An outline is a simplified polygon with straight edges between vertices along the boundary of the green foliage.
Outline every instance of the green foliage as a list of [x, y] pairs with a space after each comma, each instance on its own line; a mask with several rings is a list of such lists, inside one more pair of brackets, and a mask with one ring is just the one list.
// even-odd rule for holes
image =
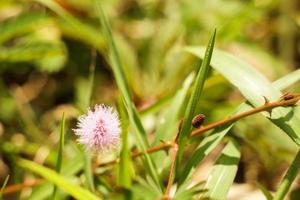
[[186, 109], [185, 112], [183, 119], [182, 127], [179, 133], [179, 136], [178, 141], [179, 147], [177, 159], [178, 159], [177, 162], [180, 162], [182, 158], [183, 152], [184, 149], [191, 130], [192, 120], [196, 113], [195, 114], [196, 105], [199, 100], [203, 87], [206, 78], [208, 74], [209, 67], [214, 47], [215, 40], [216, 34], [216, 30], [215, 30], [211, 37], [206, 49], [204, 58], [200, 68], [197, 74], [196, 78], [194, 82], [194, 86]]
[[[60, 133], [60, 137], [58, 151], [56, 166], [56, 172], [59, 173], [60, 173], [62, 165], [63, 155], [64, 142], [65, 142], [64, 138], [65, 130], [65, 117], [64, 113], [63, 113], [61, 121]], [[57, 188], [58, 187], [54, 186], [52, 197], [54, 199], [58, 198], [57, 197]]]
[[[213, 67], [230, 81], [233, 85], [237, 87], [244, 96], [253, 106], [257, 106], [261, 105], [265, 103], [264, 98], [265, 97], [272, 101], [278, 99], [283, 95], [280, 91], [273, 88], [268, 80], [261, 74], [248, 64], [227, 53], [217, 50], [216, 49], [214, 57], [212, 61], [212, 67]], [[268, 113], [264, 113], [264, 116], [268, 117], [271, 121], [273, 123], [280, 128], [293, 139], [296, 144], [300, 145], [300, 117], [290, 108], [277, 108], [272, 110], [271, 114]], [[204, 49], [202, 48], [191, 48], [187, 50], [198, 56], [203, 57]]]
[[23, 159], [17, 159], [17, 164], [26, 169], [30, 170], [46, 179], [67, 192], [75, 198], [81, 200], [85, 199], [88, 200], [96, 200], [100, 199], [100, 198], [91, 193], [87, 190], [79, 186], [73, 184], [68, 181], [60, 175], [55, 172], [55, 171], [48, 168], [42, 166], [31, 161]]
[[209, 176], [205, 185], [204, 188], [208, 190], [207, 192], [202, 195], [206, 197], [209, 199], [215, 199], [217, 200], [226, 199], [227, 194], [233, 182], [238, 168], [238, 164], [240, 159], [241, 154], [238, 145], [233, 141], [229, 141], [227, 145], [224, 148], [222, 152], [217, 160], [214, 165], [212, 171]]
[[[32, 13], [26, 13], [18, 16], [13, 19], [7, 20], [1, 23], [0, 24], [0, 62], [0, 66], [5, 67], [10, 63], [21, 63], [28, 62], [32, 64], [42, 71], [49, 72], [49, 73], [58, 71], [63, 67], [67, 59], [67, 55], [64, 43], [61, 42], [56, 38], [51, 35], [51, 32], [55, 33], [56, 30], [53, 26], [53, 20], [43, 13], [34, 12]], [[50, 34], [46, 33], [50, 31]]]
[[130, 155], [130, 151], [128, 143], [128, 121], [125, 119], [127, 118], [126, 111], [124, 105], [120, 99], [119, 104], [119, 112], [121, 121], [123, 122], [121, 126], [122, 126], [122, 147], [120, 155], [120, 162], [118, 168], [118, 184], [123, 187], [129, 189], [131, 189], [134, 176], [135, 176], [132, 160]]
[[[114, 42], [113, 37], [108, 21], [104, 15], [103, 10], [99, 1], [96, 1], [96, 6], [98, 10], [99, 16], [108, 45], [110, 53], [110, 57], [114, 74], [119, 88], [122, 94], [123, 100], [129, 116], [130, 121], [134, 127], [139, 148], [141, 151], [145, 151], [148, 146], [149, 148], [148, 138], [147, 140], [146, 134], [138, 114], [135, 107], [132, 102], [131, 93], [130, 94], [128, 83], [125, 76], [123, 67], [118, 53], [117, 48]], [[157, 173], [153, 162], [150, 157], [146, 152], [145, 156], [145, 163], [148, 170], [151, 176], [154, 180], [158, 187], [161, 187]]]
[[9, 175], [7, 175], [1, 187], [0, 194], [0, 199], [2, 199], [3, 193], [3, 191], [7, 184], [9, 179]]
[[[188, 0], [182, 1], [145, 1], [119, 0], [109, 1], [91, 0], [35, 0], [29, 1], [7, 0], [0, 3], [0, 178], [3, 182], [0, 196], [33, 200], [50, 199], [161, 199], [165, 192], [170, 171], [171, 147], [155, 152], [145, 153], [148, 149], [174, 140], [178, 132], [180, 121], [184, 120], [179, 139], [179, 149], [174, 180], [171, 190], [171, 199], [190, 199], [205, 198], [218, 199], [231, 198], [229, 190], [235, 190], [240, 183], [252, 187], [267, 199], [272, 199], [271, 191], [276, 191], [275, 198], [298, 198], [296, 191], [299, 183], [292, 184], [299, 170], [298, 157], [300, 139], [299, 106], [274, 109], [271, 114], [266, 112], [222, 126], [196, 137], [188, 138], [192, 130], [191, 119], [198, 113], [206, 114], [204, 125], [247, 111], [264, 104], [264, 95], [271, 101], [278, 100], [285, 91], [299, 92], [300, 70], [294, 66], [299, 66], [299, 52], [296, 47], [299, 41], [299, 21], [297, 17], [298, 5], [293, 1], [243, 1], [239, 0], [225, 1], [221, 0], [207, 1]], [[122, 145], [118, 150], [91, 155], [76, 143], [76, 137], [72, 132], [77, 117], [95, 104], [117, 105], [122, 127]], [[33, 179], [37, 180], [42, 177], [43, 183], [31, 186], [29, 190], [7, 194], [7, 173], [11, 174], [9, 184], [13, 185]], [[215, 35], [209, 35], [214, 26], [218, 28], [217, 43], [218, 49], [213, 49]], [[275, 182], [283, 175], [287, 163], [291, 163], [288, 171], [280, 183]], [[117, 158], [116, 166], [104, 166], [100, 165]], [[144, 153], [141, 158], [132, 158], [131, 154], [137, 151]], [[206, 44], [210, 37], [207, 53], [202, 45]], [[207, 177], [199, 178], [204, 172], [210, 172]], [[264, 184], [254, 186], [255, 181]], [[239, 176], [234, 180], [238, 168]], [[60, 119], [63, 112], [66, 119]], [[61, 130], [56, 126], [61, 122]], [[200, 68], [199, 59], [203, 62]]]
[[[228, 124], [215, 129], [210, 134], [210, 135], [204, 138], [198, 146], [196, 150], [195, 150], [186, 164], [184, 169], [180, 177], [179, 181], [180, 183], [184, 181], [188, 176], [190, 174], [194, 171], [191, 170], [196, 167], [205, 157], [206, 156], [221, 142], [223, 138], [232, 127], [233, 127], [235, 123], [231, 123], [233, 124]], [[272, 84], [275, 88], [280, 89], [284, 89], [290, 86], [290, 84], [293, 84], [299, 80], [300, 78], [298, 71], [296, 71], [292, 73], [277, 80]], [[233, 115], [241, 113], [251, 109], [251, 106], [246, 102], [238, 106], [238, 108], [230, 115]], [[285, 81], [288, 77], [292, 77], [290, 76], [297, 77], [299, 78], [295, 78], [295, 82], [289, 82]]]
[[280, 200], [284, 199], [287, 193], [290, 188], [292, 183], [295, 179], [298, 174], [299, 174], [300, 166], [300, 151], [298, 151], [286, 174], [280, 184], [277, 191], [274, 196], [274, 200]]

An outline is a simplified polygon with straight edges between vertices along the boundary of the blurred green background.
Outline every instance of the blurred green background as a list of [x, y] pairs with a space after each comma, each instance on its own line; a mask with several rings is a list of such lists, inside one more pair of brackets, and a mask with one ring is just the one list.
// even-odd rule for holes
[[[113, 75], [107, 60], [107, 51], [92, 0], [38, 0], [34, 1], [20, 0], [0, 0], [0, 168], [0, 183], [4, 180], [6, 174], [11, 173], [10, 183], [20, 182], [31, 175], [24, 175], [10, 160], [15, 155], [20, 155], [54, 167], [56, 151], [52, 148], [57, 146], [59, 124], [62, 112], [66, 113], [68, 138], [71, 144], [66, 147], [66, 159], [73, 160], [76, 156], [76, 146], [72, 131], [77, 116], [86, 111], [88, 103], [87, 96], [91, 63], [96, 62], [94, 85], [91, 104], [100, 103], [114, 105], [118, 98], [118, 93]], [[141, 114], [148, 132], [153, 131], [169, 104], [170, 99], [181, 86], [185, 78], [197, 66], [198, 60], [182, 50], [185, 45], [206, 45], [212, 30], [217, 27], [216, 47], [231, 53], [251, 64], [272, 81], [298, 68], [300, 63], [300, 1], [296, 0], [151, 0], [107, 0], [102, 2], [110, 20], [117, 45], [134, 98], [134, 102]], [[277, 128], [258, 115], [243, 120], [229, 133], [240, 139], [242, 144], [242, 159], [236, 180], [237, 183], [263, 183], [268, 189], [273, 190], [296, 150], [296, 145]], [[204, 88], [203, 97], [199, 103], [199, 111], [207, 116], [207, 123], [221, 119], [244, 100], [238, 91], [216, 72], [212, 72]], [[300, 91], [300, 84], [296, 83], [289, 91]], [[148, 107], [158, 102], [150, 112]], [[23, 199], [29, 197], [23, 192]], [[96, 49], [97, 55], [93, 56]]]

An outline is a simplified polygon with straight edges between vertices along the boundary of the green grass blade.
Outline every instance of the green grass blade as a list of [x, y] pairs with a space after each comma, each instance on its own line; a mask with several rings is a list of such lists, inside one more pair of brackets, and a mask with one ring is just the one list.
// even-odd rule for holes
[[158, 144], [161, 141], [168, 140], [172, 140], [172, 134], [176, 133], [177, 127], [173, 125], [178, 122], [178, 116], [181, 107], [187, 94], [189, 88], [191, 84], [194, 77], [193, 73], [191, 75], [187, 77], [183, 85], [183, 86], [176, 94], [173, 98], [170, 104], [171, 104], [169, 109], [163, 121], [165, 121], [159, 125], [155, 134], [155, 138], [153, 143], [152, 145]]
[[131, 154], [130, 149], [128, 145], [128, 123], [126, 111], [123, 103], [121, 99], [119, 99], [118, 104], [118, 109], [122, 123], [121, 128], [122, 126], [122, 147], [120, 155], [120, 161], [118, 167], [118, 185], [119, 185], [125, 188], [130, 189], [132, 188], [132, 182], [135, 175], [131, 157], [130, 152]]
[[86, 178], [86, 182], [85, 183], [87, 187], [88, 187], [90, 191], [94, 191], [95, 189], [94, 184], [94, 180], [92, 172], [92, 155], [88, 152], [83, 151], [82, 154], [83, 152], [84, 162], [84, 173]]
[[[169, 141], [174, 139], [175, 135], [178, 131], [178, 127], [175, 125], [178, 125], [178, 117], [181, 109], [183, 105], [185, 99], [191, 84], [194, 77], [194, 74], [190, 74], [186, 79], [184, 83], [182, 88], [178, 91], [177, 91], [170, 104], [171, 104], [162, 120], [161, 119], [162, 123], [159, 124], [155, 133], [155, 137], [152, 146], [156, 145], [162, 141]], [[165, 158], [166, 154], [163, 150], [159, 152], [155, 152], [157, 153], [151, 155], [156, 164], [158, 169], [161, 169], [165, 166], [161, 164], [164, 163]]]
[[62, 189], [76, 199], [81, 200], [99, 200], [100, 198], [96, 196], [92, 193], [85, 189], [77, 185], [72, 184], [63, 177], [53, 170], [45, 167], [34, 162], [24, 159], [19, 159], [15, 162], [23, 168], [27, 169], [41, 176], [47, 180], [53, 183], [58, 187]]
[[2, 200], [3, 192], [3, 191], [7, 184], [10, 176], [8, 175], [7, 175], [1, 187], [0, 194], [0, 200]]
[[[220, 127], [213, 130], [213, 132], [202, 141], [194, 152], [191, 156], [184, 168], [182, 172], [179, 176], [179, 182], [180, 184], [184, 182], [189, 175], [192, 174], [193, 170], [192, 169], [194, 168], [202, 161], [204, 157], [210, 153], [221, 141], [228, 131], [232, 128], [235, 123], [230, 123], [232, 124], [225, 125]], [[275, 82], [271, 85], [277, 89], [284, 89], [290, 86], [300, 80], [300, 73], [296, 72], [295, 70], [296, 73], [293, 72], [275, 81]], [[231, 114], [234, 115], [252, 109], [250, 105], [245, 102], [245, 103], [240, 104], [236, 110]], [[293, 80], [295, 80], [292, 82], [288, 81], [284, 82], [287, 78], [292, 76], [293, 75], [294, 76]]]
[[212, 170], [207, 180], [206, 184], [204, 188], [209, 190], [203, 195], [209, 199], [221, 200], [226, 199], [227, 194], [229, 190], [229, 189], [233, 182], [238, 168], [238, 164], [240, 159], [241, 154], [238, 147], [237, 143], [233, 142], [234, 141], [229, 141], [225, 148], [223, 150], [220, 156], [214, 165]]
[[[124, 69], [121, 62], [120, 57], [118, 53], [117, 48], [114, 42], [112, 32], [110, 26], [101, 6], [100, 0], [96, 0], [96, 5], [97, 11], [102, 27], [103, 32], [108, 44], [110, 55], [110, 59], [117, 84], [121, 92], [125, 106], [127, 110], [129, 117], [130, 123], [134, 126], [134, 131], [137, 141], [138, 146], [141, 151], [145, 151], [149, 145], [147, 138], [146, 132], [144, 129], [137, 111], [133, 103], [128, 83], [125, 76]], [[145, 166], [151, 176], [154, 180], [157, 186], [161, 188], [161, 186], [155, 166], [151, 158], [148, 154], [144, 155]]]
[[[58, 151], [56, 166], [56, 172], [59, 174], [61, 170], [63, 155], [64, 142], [65, 126], [65, 114], [63, 113], [61, 121], [60, 134], [59, 146]], [[52, 198], [55, 199], [56, 199], [57, 191], [57, 187], [55, 184], [53, 191]]]
[[273, 84], [272, 82], [272, 85], [279, 90], [282, 90], [288, 87], [285, 86], [289, 85], [289, 86], [297, 82], [298, 80], [299, 82], [300, 73], [300, 69], [296, 70], [279, 79], [280, 80], [276, 80]]
[[265, 196], [266, 200], [272, 200], [273, 198], [272, 193], [271, 195], [270, 191], [267, 190], [264, 186], [259, 183], [256, 183], [257, 187], [261, 190], [262, 194]]
[[[90, 191], [95, 191], [95, 187], [93, 174], [92, 169], [92, 157], [93, 157], [90, 152], [85, 151], [81, 153], [83, 153], [84, 161], [84, 172], [86, 179], [86, 184]], [[91, 63], [89, 67], [89, 79], [87, 91], [86, 95], [86, 99], [85, 101], [86, 105], [84, 105], [85, 108], [89, 107], [91, 103], [92, 95], [93, 90], [94, 86], [95, 69], [96, 65], [96, 51], [94, 50], [92, 50]]]
[[195, 112], [196, 107], [197, 103], [199, 100], [203, 87], [205, 81], [208, 73], [210, 62], [212, 55], [213, 52], [216, 33], [216, 29], [212, 35], [209, 42], [205, 52], [205, 56], [200, 68], [195, 79], [193, 88], [191, 96], [189, 100], [188, 105], [185, 111], [182, 127], [181, 131], [180, 132], [179, 139], [178, 144], [179, 142], [179, 148], [178, 152], [177, 161], [180, 162], [183, 152], [185, 146], [190, 133], [191, 127], [192, 119], [196, 113]]
[[[211, 66], [225, 77], [229, 81], [238, 88], [245, 98], [254, 106], [258, 106], [263, 105], [265, 101], [264, 96], [272, 101], [277, 100], [283, 95], [279, 90], [274, 88], [271, 84], [262, 74], [257, 71], [250, 65], [231, 55], [220, 50], [215, 50], [214, 57], [211, 62]], [[300, 145], [300, 116], [293, 112], [293, 108], [286, 108], [280, 107], [272, 110], [272, 114], [270, 118], [269, 113], [265, 112], [261, 113], [265, 116], [270, 119], [271, 122], [280, 128], [298, 145]], [[204, 52], [204, 48], [200, 47], [191, 47], [186, 50], [192, 53], [201, 58], [203, 58]]]
[[299, 150], [294, 159], [286, 174], [280, 184], [277, 191], [274, 196], [274, 200], [283, 200], [285, 197], [288, 191], [289, 190], [292, 183], [295, 179], [299, 172], [300, 168], [300, 150]]

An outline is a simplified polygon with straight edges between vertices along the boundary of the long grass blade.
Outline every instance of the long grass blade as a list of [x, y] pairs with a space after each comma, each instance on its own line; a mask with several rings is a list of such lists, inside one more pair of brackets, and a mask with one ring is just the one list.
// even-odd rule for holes
[[47, 180], [53, 183], [58, 187], [62, 189], [76, 199], [81, 200], [98, 200], [101, 198], [96, 196], [92, 193], [85, 189], [77, 185], [72, 184], [63, 177], [53, 170], [45, 167], [34, 162], [24, 159], [20, 158], [16, 160], [16, 163], [23, 168], [27, 169], [41, 176]]
[[274, 200], [283, 200], [286, 196], [286, 195], [290, 188], [292, 184], [299, 172], [300, 168], [300, 150], [299, 150], [294, 159], [286, 174], [280, 184], [277, 191], [274, 196]]
[[181, 130], [179, 136], [179, 141], [178, 139], [179, 147], [177, 159], [177, 162], [180, 162], [183, 152], [185, 146], [191, 129], [192, 118], [194, 117], [197, 103], [199, 100], [203, 87], [205, 81], [208, 73], [210, 62], [212, 55], [214, 47], [215, 38], [216, 34], [216, 30], [215, 30], [212, 35], [209, 42], [205, 52], [205, 56], [198, 72], [195, 80], [191, 96], [189, 100], [188, 105], [185, 111], [184, 117]]
[[3, 191], [7, 184], [10, 176], [8, 175], [7, 175], [1, 187], [0, 194], [0, 200], [2, 200], [3, 192]]
[[[96, 52], [93, 48], [91, 58], [91, 63], [89, 67], [89, 81], [86, 96], [86, 101], [85, 99], [86, 105], [84, 105], [85, 108], [89, 107], [91, 103], [92, 96], [94, 85], [95, 70], [96, 64]], [[95, 191], [94, 176], [93, 178], [92, 167], [92, 157], [93, 157], [89, 152], [83, 151], [85, 152], [82, 152], [84, 156], [84, 172], [86, 179], [86, 184], [90, 191]]]
[[122, 147], [120, 155], [120, 161], [118, 167], [118, 185], [119, 185], [125, 188], [130, 189], [132, 186], [132, 182], [135, 175], [131, 157], [130, 154], [130, 149], [128, 143], [128, 123], [126, 111], [124, 107], [124, 105], [121, 99], [118, 102], [118, 109], [122, 123], [121, 127], [122, 129]]
[[[61, 121], [60, 134], [59, 146], [58, 151], [56, 166], [56, 172], [59, 174], [61, 170], [63, 155], [64, 142], [65, 126], [65, 114], [63, 113]], [[57, 187], [55, 184], [53, 191], [52, 198], [55, 199], [57, 198]]]
[[[126, 79], [123, 66], [115, 44], [110, 26], [101, 6], [100, 0], [96, 0], [96, 6], [98, 13], [99, 18], [101, 23], [103, 32], [108, 44], [110, 55], [110, 60], [112, 64], [112, 68], [116, 79], [117, 84], [122, 94], [123, 100], [128, 113], [130, 122], [133, 126], [135, 131], [134, 131], [137, 141], [138, 146], [140, 150], [145, 152], [149, 145], [145, 129], [144, 129], [139, 116], [135, 107], [133, 103], [132, 98], [129, 87], [128, 82]], [[144, 158], [145, 166], [146, 168], [158, 187], [161, 188], [161, 186], [156, 169], [154, 163], [149, 155], [145, 153]]]

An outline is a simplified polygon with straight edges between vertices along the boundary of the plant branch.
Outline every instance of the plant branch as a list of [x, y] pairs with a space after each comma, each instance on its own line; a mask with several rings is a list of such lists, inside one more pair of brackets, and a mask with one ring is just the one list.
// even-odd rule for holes
[[[199, 135], [209, 130], [211, 130], [226, 124], [234, 122], [238, 120], [257, 113], [265, 111], [269, 112], [271, 116], [271, 114], [272, 110], [277, 107], [281, 107], [292, 106], [296, 105], [300, 100], [300, 94], [298, 93], [295, 94], [291, 93], [285, 93], [279, 100], [271, 102], [265, 97], [265, 103], [262, 105], [254, 108], [250, 110], [224, 119], [201, 127], [191, 132], [190, 137], [194, 137]], [[168, 149], [175, 146], [177, 142], [171, 141], [166, 141], [158, 145], [149, 148], [144, 152], [134, 152], [130, 155], [134, 158], [142, 155], [146, 152], [148, 153], [152, 153], [158, 151]], [[102, 163], [97, 166], [99, 167], [107, 166], [115, 164], [119, 162], [119, 158], [116, 159], [105, 163]]]
[[299, 102], [300, 98], [300, 94], [297, 94], [287, 93], [281, 97], [278, 101], [270, 102], [265, 96], [265, 101], [264, 105], [254, 108], [253, 109], [224, 119], [210, 124], [205, 126], [200, 127], [200, 128], [193, 131], [192, 132], [190, 136], [191, 137], [197, 136], [204, 132], [226, 124], [234, 122], [240, 119], [254, 114], [259, 112], [266, 111], [270, 113], [271, 116], [271, 112], [273, 108], [279, 107], [292, 106]]

